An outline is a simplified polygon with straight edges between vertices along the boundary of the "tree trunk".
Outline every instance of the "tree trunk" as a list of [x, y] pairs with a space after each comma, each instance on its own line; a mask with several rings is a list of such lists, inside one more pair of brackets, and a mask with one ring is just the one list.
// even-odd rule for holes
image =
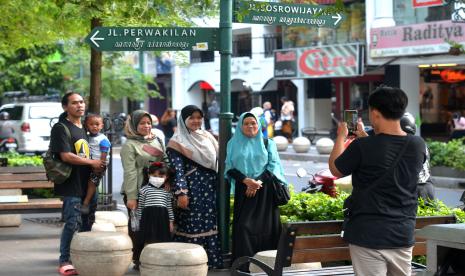
[[[91, 46], [90, 75], [90, 90], [88, 106], [88, 111], [92, 113], [100, 113], [101, 88], [102, 84], [101, 80], [102, 56], [102, 52], [96, 51]], [[97, 27], [102, 26], [101, 18], [92, 18], [91, 23], [91, 30]]]

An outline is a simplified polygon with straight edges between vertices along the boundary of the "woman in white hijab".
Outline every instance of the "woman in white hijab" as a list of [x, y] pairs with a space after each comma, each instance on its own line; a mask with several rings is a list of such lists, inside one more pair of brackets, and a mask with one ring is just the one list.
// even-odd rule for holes
[[172, 165], [175, 170], [174, 190], [179, 210], [176, 214], [175, 220], [176, 226], [174, 241], [199, 244], [203, 246], [208, 256], [208, 267], [213, 268], [222, 268], [222, 260], [218, 234], [216, 204], [218, 143], [210, 133], [201, 129], [203, 118], [203, 112], [196, 106], [190, 105], [183, 108], [178, 120], [178, 126], [175, 133], [168, 143], [167, 152]]

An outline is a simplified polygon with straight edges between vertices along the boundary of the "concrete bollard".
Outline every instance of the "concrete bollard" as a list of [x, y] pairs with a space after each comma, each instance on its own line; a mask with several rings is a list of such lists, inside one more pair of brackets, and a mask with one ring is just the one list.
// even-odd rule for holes
[[304, 153], [309, 152], [311, 143], [309, 139], [305, 137], [298, 137], [293, 140], [293, 148], [296, 153]]
[[276, 136], [272, 138], [275, 143], [276, 143], [277, 149], [279, 151], [286, 151], [288, 146], [288, 141], [286, 137], [282, 136]]
[[121, 276], [126, 273], [132, 261], [132, 244], [131, 240], [127, 234], [118, 232], [83, 232], [75, 234], [72, 240], [70, 252], [71, 254], [71, 260], [76, 269], [81, 276]]
[[[255, 258], [263, 262], [273, 268], [274, 267], [277, 250], [269, 250], [267, 251], [262, 251], [257, 253], [254, 257]], [[299, 263], [293, 264], [289, 267], [285, 267], [284, 269], [285, 271], [290, 270], [297, 270], [302, 269], [300, 270], [316, 269], [321, 268], [321, 264], [320, 262], [316, 262], [314, 263]], [[263, 272], [259, 267], [253, 264], [250, 264], [249, 268], [251, 273], [256, 273]]]
[[119, 211], [98, 211], [95, 213], [95, 217], [96, 221], [108, 222], [113, 224], [115, 227], [117, 232], [128, 233], [128, 218], [123, 212]]
[[[20, 214], [9, 214], [5, 215], [0, 215], [0, 227], [16, 227], [20, 226], [22, 221], [21, 216]], [[0, 189], [0, 194], [1, 196], [22, 195], [22, 190], [20, 189]]]
[[141, 262], [140, 267], [141, 276], [150, 276], [154, 275], [161, 276], [206, 276], [208, 271], [208, 265], [207, 267], [208, 258], [204, 248], [196, 244], [171, 242], [169, 243], [157, 243], [146, 245], [141, 254], [140, 261]]
[[329, 138], [320, 138], [316, 143], [316, 148], [318, 153], [321, 154], [330, 154], [334, 146], [334, 141]]
[[116, 232], [116, 228], [115, 227], [112, 223], [104, 221], [96, 220], [92, 226], [91, 232], [97, 232], [99, 231], [102, 232]]

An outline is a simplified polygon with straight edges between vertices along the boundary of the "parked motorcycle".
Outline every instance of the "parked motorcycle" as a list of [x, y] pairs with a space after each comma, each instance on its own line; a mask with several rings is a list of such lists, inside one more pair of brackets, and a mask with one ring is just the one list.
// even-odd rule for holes
[[11, 137], [7, 137], [9, 138], [0, 138], [0, 151], [1, 153], [8, 152], [16, 151], [18, 147], [17, 143], [15, 139]]
[[328, 168], [320, 171], [314, 174], [309, 174], [304, 168], [299, 168], [296, 173], [298, 177], [303, 178], [301, 177], [309, 176], [311, 177], [308, 182], [308, 186], [304, 187], [301, 192], [309, 193], [322, 192], [331, 196], [332, 198], [337, 196], [336, 184], [335, 186], [334, 180], [339, 179], [332, 175]]

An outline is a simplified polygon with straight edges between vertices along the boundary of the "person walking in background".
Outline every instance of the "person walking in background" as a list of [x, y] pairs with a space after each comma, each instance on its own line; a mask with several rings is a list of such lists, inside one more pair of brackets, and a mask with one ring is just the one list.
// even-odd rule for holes
[[173, 135], [177, 127], [176, 112], [173, 108], [168, 108], [163, 114], [160, 121], [161, 127], [162, 130], [165, 136], [165, 144], [167, 145], [169, 140]]
[[[89, 136], [89, 141], [90, 155], [91, 159], [96, 160], [101, 160], [108, 164], [110, 155], [111, 144], [109, 140], [101, 131], [103, 128], [103, 119], [100, 115], [96, 114], [89, 114], [85, 117], [84, 124]], [[98, 187], [105, 172], [105, 170], [99, 172], [91, 171], [87, 187], [87, 192], [82, 204], [81, 209], [81, 213], [85, 214], [89, 214], [90, 210], [89, 204], [96, 193], [96, 188]]]
[[80, 94], [73, 92], [68, 92], [63, 96], [61, 101], [64, 112], [59, 117], [59, 122], [52, 127], [50, 138], [50, 146], [51, 152], [58, 156], [64, 162], [72, 165], [72, 169], [70, 177], [63, 183], [54, 185], [54, 190], [55, 194], [63, 198], [62, 214], [65, 223], [60, 238], [60, 251], [58, 272], [62, 275], [77, 275], [77, 272], [70, 262], [70, 246], [74, 233], [78, 231], [90, 231], [92, 225], [95, 219], [95, 213], [97, 201], [95, 196], [91, 206], [91, 213], [87, 215], [81, 214], [80, 210], [83, 198], [87, 189], [88, 182], [91, 169], [97, 172], [101, 172], [105, 166], [105, 161], [99, 160], [93, 160], [89, 158], [89, 147], [86, 132], [81, 123], [81, 119], [85, 112], [85, 102]]
[[268, 138], [273, 138], [274, 136], [274, 125], [277, 119], [276, 118], [276, 114], [275, 110], [272, 109], [272, 104], [268, 101], [263, 103], [264, 116], [267, 124], [267, 132]]
[[[237, 129], [227, 145], [225, 176], [234, 188], [234, 209], [232, 241], [232, 250], [233, 260], [243, 256], [253, 256], [260, 251], [276, 249], [282, 228], [280, 221], [279, 209], [274, 200], [273, 178], [276, 177], [283, 185], [287, 184], [274, 140], [264, 139], [260, 130], [260, 124], [256, 116], [250, 112], [240, 115]], [[248, 271], [248, 267], [242, 267], [241, 270]]]
[[212, 133], [214, 136], [218, 136], [219, 134], [219, 121], [220, 107], [217, 101], [213, 99], [208, 109], [209, 118], [210, 122], [210, 129]]
[[355, 139], [344, 151], [344, 143], [348, 135], [348, 130], [345, 122], [339, 124], [337, 138], [329, 159], [329, 167], [332, 174], [337, 177], [352, 175], [353, 190], [351, 196], [345, 201], [344, 206], [345, 221], [342, 234], [343, 239], [348, 242], [352, 263], [356, 275], [411, 275], [411, 264], [417, 206], [417, 180], [426, 158], [425, 144], [421, 137], [410, 135], [403, 131], [400, 124], [400, 120], [404, 114], [408, 103], [407, 95], [401, 89], [382, 86], [371, 93], [368, 100], [369, 110], [369, 119], [376, 135]]
[[263, 138], [267, 139], [268, 137], [268, 133], [267, 124], [263, 109], [260, 107], [255, 107], [250, 110], [250, 112], [258, 119], [260, 126], [260, 130], [262, 133]]
[[165, 143], [165, 139], [166, 139], [165, 135], [162, 130], [158, 128], [160, 126], [159, 121], [156, 115], [151, 114], [152, 122], [152, 131], [154, 135], [158, 137]]
[[[126, 143], [122, 146], [120, 154], [123, 168], [123, 182], [121, 191], [123, 198], [128, 210], [128, 215], [133, 210], [137, 210], [138, 203], [137, 202], [139, 192], [144, 181], [144, 169], [148, 168], [152, 162], [167, 162], [168, 160], [166, 155], [163, 141], [152, 133], [152, 124], [151, 115], [147, 112], [143, 110], [135, 110], [127, 118], [124, 131], [127, 137]], [[134, 269], [139, 269], [139, 259], [142, 248], [137, 241], [137, 236], [131, 227], [131, 221], [133, 218], [129, 217], [128, 229], [133, 245], [133, 260], [135, 265]]]
[[170, 193], [171, 187], [168, 178], [168, 167], [163, 162], [152, 162], [146, 171], [146, 182], [139, 192], [137, 215], [139, 222], [138, 241], [141, 248], [150, 243], [167, 242], [171, 241], [171, 233], [174, 229], [174, 215], [172, 205], [172, 194]]
[[294, 103], [291, 101], [286, 97], [282, 97], [281, 100], [282, 105], [281, 110], [281, 114], [280, 119], [282, 123], [281, 132], [289, 141], [290, 142], [292, 141], [292, 137], [294, 130], [294, 112], [295, 110]]
[[182, 109], [178, 122], [178, 127], [174, 135], [168, 143], [167, 152], [172, 165], [175, 170], [174, 191], [177, 200], [177, 204], [180, 209], [175, 215], [176, 227], [174, 240], [180, 242], [195, 243], [203, 246], [208, 256], [208, 267], [213, 268], [219, 268], [223, 265], [218, 235], [216, 203], [217, 173], [218, 143], [211, 133], [201, 129], [203, 121], [203, 111], [195, 105], [188, 105]]

